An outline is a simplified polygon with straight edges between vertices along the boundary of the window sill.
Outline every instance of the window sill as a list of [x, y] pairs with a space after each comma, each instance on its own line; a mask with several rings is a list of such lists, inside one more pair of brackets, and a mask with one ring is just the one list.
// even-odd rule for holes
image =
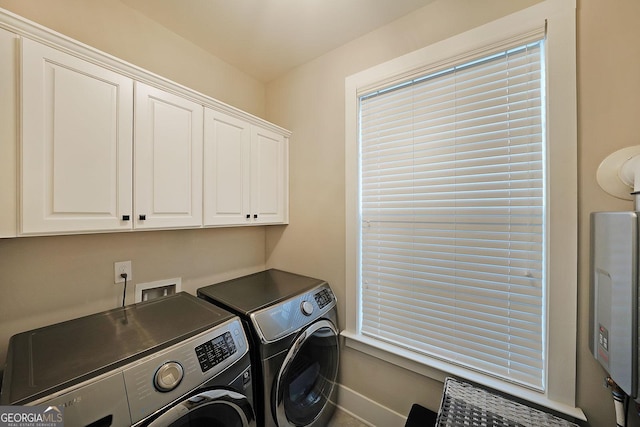
[[489, 387], [534, 403], [582, 421], [587, 421], [582, 409], [551, 400], [544, 394], [490, 377], [477, 372], [468, 370], [458, 366], [425, 356], [372, 339], [354, 332], [345, 330], [340, 333], [345, 340], [345, 346], [380, 359], [392, 364], [442, 382], [449, 376], [461, 378]]

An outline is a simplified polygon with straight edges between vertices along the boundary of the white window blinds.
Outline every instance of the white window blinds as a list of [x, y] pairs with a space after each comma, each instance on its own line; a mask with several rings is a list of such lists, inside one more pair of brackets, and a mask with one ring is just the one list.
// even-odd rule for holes
[[360, 247], [360, 332], [364, 335], [540, 390], [544, 389], [545, 303], [545, 170], [543, 40], [486, 57], [360, 96], [360, 220], [362, 225]]

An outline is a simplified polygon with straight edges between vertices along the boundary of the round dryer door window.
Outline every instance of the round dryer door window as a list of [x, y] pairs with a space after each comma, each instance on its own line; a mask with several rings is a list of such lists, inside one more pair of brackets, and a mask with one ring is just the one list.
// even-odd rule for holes
[[276, 380], [275, 411], [279, 426], [308, 426], [322, 418], [323, 412], [330, 416], [329, 410], [330, 400], [335, 398], [336, 383], [339, 360], [339, 353], [338, 332], [333, 323], [327, 320], [321, 320], [314, 323], [301, 333], [291, 347], [286, 357]]
[[145, 425], [149, 427], [190, 427], [255, 427], [255, 420], [253, 411], [249, 402], [245, 396], [229, 390], [211, 390], [201, 392], [183, 401], [172, 407], [150, 423]]

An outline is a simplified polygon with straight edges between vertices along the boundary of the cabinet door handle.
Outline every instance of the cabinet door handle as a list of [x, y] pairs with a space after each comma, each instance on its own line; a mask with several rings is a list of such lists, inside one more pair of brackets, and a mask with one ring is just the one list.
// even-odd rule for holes
[[122, 221], [129, 221], [130, 219], [130, 215], [122, 215]]
[[139, 216], [139, 220], [143, 221], [146, 220], [146, 215], [144, 214], [140, 214]]
[[258, 218], [258, 214], [254, 214], [254, 219], [257, 219]]
[[250, 219], [250, 214], [246, 214], [246, 219]]

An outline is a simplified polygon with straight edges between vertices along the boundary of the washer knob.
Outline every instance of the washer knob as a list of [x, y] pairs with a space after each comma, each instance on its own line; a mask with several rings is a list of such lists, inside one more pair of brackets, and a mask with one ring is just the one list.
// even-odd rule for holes
[[177, 387], [183, 378], [184, 374], [182, 366], [177, 362], [165, 362], [156, 372], [154, 378], [154, 384], [157, 390], [163, 392], [167, 392], [171, 391]]
[[307, 301], [303, 301], [301, 305], [301, 310], [304, 315], [309, 316], [313, 313], [314, 309], [313, 305], [309, 302]]

